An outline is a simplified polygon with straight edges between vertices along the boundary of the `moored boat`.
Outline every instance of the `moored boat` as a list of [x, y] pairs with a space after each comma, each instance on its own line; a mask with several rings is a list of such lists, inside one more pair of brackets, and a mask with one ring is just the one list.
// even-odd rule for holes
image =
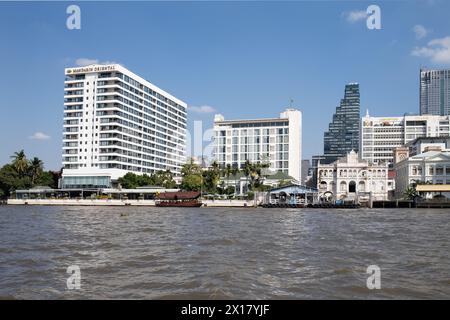
[[200, 192], [190, 191], [186, 191], [184, 192], [168, 192], [162, 193], [157, 195], [155, 201], [155, 205], [159, 207], [198, 207], [202, 206], [202, 202], [199, 200]]

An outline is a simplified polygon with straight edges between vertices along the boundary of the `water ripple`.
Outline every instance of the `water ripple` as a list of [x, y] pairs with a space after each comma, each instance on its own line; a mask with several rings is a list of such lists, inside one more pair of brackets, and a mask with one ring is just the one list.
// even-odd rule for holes
[[[450, 298], [450, 235], [449, 216], [447, 210], [357, 210], [217, 208], [181, 209], [134, 207], [40, 207], [0, 206], [0, 299], [286, 299], [427, 299], [431, 298], [446, 299]], [[379, 265], [382, 275], [382, 290], [370, 290], [366, 288], [367, 265]], [[69, 265], [78, 265], [81, 270], [81, 290], [67, 290], [66, 283], [68, 275], [66, 271]]]

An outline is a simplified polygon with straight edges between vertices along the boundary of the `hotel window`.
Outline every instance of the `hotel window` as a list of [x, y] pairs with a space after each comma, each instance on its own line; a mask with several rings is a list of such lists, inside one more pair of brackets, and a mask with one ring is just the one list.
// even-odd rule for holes
[[439, 166], [437, 167], [436, 168], [436, 175], [443, 175], [444, 173], [444, 168], [440, 166]]

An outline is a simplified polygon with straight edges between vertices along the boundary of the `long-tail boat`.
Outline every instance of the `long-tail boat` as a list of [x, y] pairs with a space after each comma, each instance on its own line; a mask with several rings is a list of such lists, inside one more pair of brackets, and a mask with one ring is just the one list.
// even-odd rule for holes
[[202, 206], [202, 202], [199, 200], [200, 192], [190, 191], [183, 192], [166, 192], [156, 195], [155, 201], [155, 205], [159, 207], [198, 207]]

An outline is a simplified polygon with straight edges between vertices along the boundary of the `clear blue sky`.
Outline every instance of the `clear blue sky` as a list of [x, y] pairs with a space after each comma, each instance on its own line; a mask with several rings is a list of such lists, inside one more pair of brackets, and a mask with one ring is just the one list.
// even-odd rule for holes
[[[389, 1], [249, 2], [123, 2], [77, 3], [81, 8], [81, 30], [67, 30], [66, 25], [66, 7], [74, 2], [0, 2], [0, 86], [1, 90], [0, 107], [0, 164], [6, 163], [13, 152], [23, 148], [29, 156], [38, 156], [45, 161], [47, 169], [59, 169], [61, 164], [64, 69], [86, 59], [117, 62], [195, 107], [189, 113], [190, 127], [194, 120], [203, 120], [205, 127], [211, 126], [214, 113], [198, 112], [216, 110], [229, 119], [277, 116], [293, 98], [295, 107], [303, 111], [303, 158], [322, 153], [323, 134], [341, 97], [346, 83], [359, 81], [361, 89], [361, 111], [369, 108], [371, 115], [392, 116], [418, 112], [419, 66], [449, 67], [450, 58], [450, 2], [444, 0], [424, 1]], [[365, 11], [369, 4], [378, 4], [381, 8], [382, 30], [368, 30], [359, 10]]]

